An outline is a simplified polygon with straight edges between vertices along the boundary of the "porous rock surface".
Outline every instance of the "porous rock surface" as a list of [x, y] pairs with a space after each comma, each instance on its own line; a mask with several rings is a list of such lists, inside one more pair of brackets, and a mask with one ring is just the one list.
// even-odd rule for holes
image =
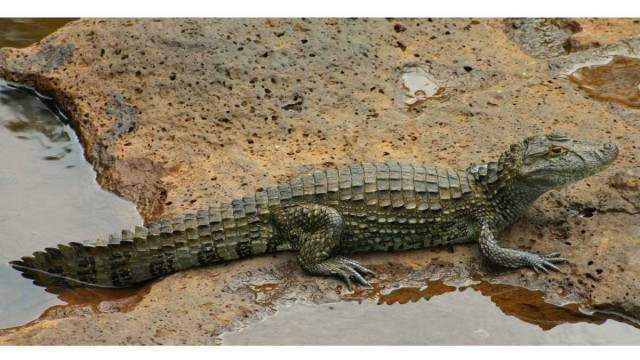
[[[568, 261], [559, 273], [537, 275], [530, 270], [496, 271], [482, 262], [476, 245], [429, 251], [369, 254], [355, 257], [384, 277], [398, 264], [423, 271], [426, 277], [461, 278], [480, 275], [497, 282], [544, 290], [553, 297], [577, 296], [590, 307], [640, 317], [640, 204], [638, 148], [640, 144], [639, 110], [593, 100], [561, 75], [577, 57], [601, 56], [609, 48], [624, 48], [628, 55], [640, 57], [639, 24], [632, 19], [568, 19], [547, 23], [555, 37], [570, 45], [564, 54], [557, 45], [538, 56], [528, 50], [542, 48], [525, 32], [534, 28], [516, 19], [83, 19], [72, 22], [28, 49], [0, 49], [0, 75], [53, 95], [69, 116], [103, 187], [135, 202], [147, 222], [192, 212], [279, 182], [308, 167], [368, 160], [403, 159], [459, 168], [498, 157], [501, 151], [524, 137], [557, 129], [574, 137], [616, 142], [620, 148], [620, 158], [607, 170], [588, 179], [543, 196], [525, 218], [500, 236], [502, 245], [545, 253], [560, 252]], [[98, 312], [79, 306], [59, 309], [24, 327], [0, 334], [0, 344], [215, 344], [221, 332], [254, 322], [275, 311], [277, 306], [293, 301], [337, 301], [344, 289], [338, 280], [306, 276], [296, 265], [293, 254], [277, 254], [181, 272], [147, 285], [148, 292], [128, 312], [105, 303]], [[429, 71], [445, 90], [442, 96], [409, 108], [403, 104], [402, 70], [417, 65]]]

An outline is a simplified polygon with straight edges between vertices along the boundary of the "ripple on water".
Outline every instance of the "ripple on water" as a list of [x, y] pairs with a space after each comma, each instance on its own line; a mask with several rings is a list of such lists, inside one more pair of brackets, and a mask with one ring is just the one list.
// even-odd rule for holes
[[[84, 159], [82, 150], [73, 130], [40, 99], [28, 91], [13, 87], [5, 82], [0, 82], [0, 176], [0, 225], [3, 233], [0, 239], [0, 328], [21, 325], [36, 318], [48, 308], [65, 303], [75, 304], [71, 294], [83, 293], [83, 299], [89, 299], [91, 294], [95, 295], [94, 302], [105, 307], [104, 292], [75, 290], [71, 292], [51, 294], [31, 284], [30, 280], [22, 278], [19, 272], [10, 268], [7, 262], [57, 244], [92, 238], [124, 228], [131, 228], [143, 222], [133, 204], [105, 191], [96, 183], [94, 170]], [[113, 308], [124, 307], [116, 304]]]

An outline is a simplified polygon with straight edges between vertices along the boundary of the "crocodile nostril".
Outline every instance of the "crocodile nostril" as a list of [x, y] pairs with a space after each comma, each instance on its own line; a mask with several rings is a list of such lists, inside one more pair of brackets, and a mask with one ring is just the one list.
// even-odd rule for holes
[[613, 145], [610, 143], [605, 143], [603, 146], [603, 147], [605, 150], [609, 150], [613, 149]]

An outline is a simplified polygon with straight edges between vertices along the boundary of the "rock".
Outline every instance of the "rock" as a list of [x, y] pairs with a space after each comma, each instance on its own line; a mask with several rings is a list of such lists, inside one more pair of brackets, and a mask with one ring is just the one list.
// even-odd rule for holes
[[[0, 49], [0, 76], [30, 85], [54, 97], [69, 116], [103, 187], [135, 202], [147, 222], [183, 214], [244, 195], [276, 183], [308, 167], [373, 159], [408, 159], [449, 167], [463, 167], [493, 158], [523, 137], [556, 129], [570, 133], [573, 137], [615, 141], [620, 147], [619, 159], [603, 173], [543, 196], [525, 218], [501, 235], [503, 245], [546, 253], [559, 252], [568, 260], [561, 273], [539, 276], [528, 270], [496, 270], [481, 262], [477, 247], [469, 245], [440, 250], [361, 255], [356, 258], [374, 269], [382, 279], [416, 281], [413, 277], [455, 279], [479, 276], [497, 282], [579, 299], [590, 307], [640, 317], [638, 212], [637, 207], [637, 184], [623, 174], [638, 174], [637, 150], [640, 144], [637, 109], [624, 109], [624, 119], [614, 106], [590, 98], [562, 75], [570, 60], [532, 57], [510, 38], [502, 19], [80, 19], [27, 49]], [[181, 272], [151, 283], [142, 299], [79, 308], [48, 315], [24, 327], [0, 333], [0, 343], [75, 344], [214, 344], [221, 333], [259, 320], [290, 300], [325, 302], [339, 299], [342, 286], [338, 280], [306, 276], [295, 264], [293, 254], [278, 254]], [[404, 68], [418, 66], [453, 87], [445, 96], [410, 108], [398, 100]], [[587, 59], [601, 49], [624, 48], [638, 40], [596, 35], [608, 29], [607, 20], [568, 19], [571, 29], [589, 29], [601, 47], [569, 55]], [[638, 34], [636, 23], [628, 22], [623, 33]], [[579, 43], [591, 44], [586, 36]]]
[[569, 54], [618, 42], [626, 38], [638, 36], [640, 29], [640, 24], [634, 19], [575, 19], [553, 18], [517, 18], [517, 19], [504, 19], [505, 32], [529, 54], [541, 58], [547, 59], [554, 58]]
[[522, 46], [523, 50], [532, 55], [542, 58], [552, 58], [568, 54], [572, 49], [572, 44], [570, 40], [572, 35], [582, 30], [578, 22], [573, 20], [563, 19], [553, 19], [526, 18], [522, 19], [511, 19], [505, 20], [505, 24], [507, 33], [511, 33], [514, 41]]

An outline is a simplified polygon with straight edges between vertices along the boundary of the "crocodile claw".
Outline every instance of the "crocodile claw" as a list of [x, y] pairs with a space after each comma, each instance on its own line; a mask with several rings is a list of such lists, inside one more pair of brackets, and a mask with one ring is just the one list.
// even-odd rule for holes
[[546, 255], [536, 254], [532, 253], [528, 253], [527, 260], [529, 267], [533, 269], [537, 274], [541, 270], [548, 274], [549, 273], [548, 268], [560, 272], [562, 271], [552, 263], [558, 263], [566, 261], [564, 258], [559, 257], [559, 253], [554, 253]]
[[373, 288], [365, 279], [364, 276], [369, 275], [373, 275], [373, 272], [354, 260], [339, 256], [336, 256], [320, 263], [307, 267], [307, 270], [313, 274], [320, 275], [333, 275], [338, 277], [343, 280], [348, 290], [353, 292], [353, 285], [352, 280], [355, 280], [356, 283], [367, 288]]
[[345, 283], [349, 291], [353, 291], [353, 287], [351, 281], [352, 277], [358, 284], [368, 288], [373, 288], [364, 278], [362, 275], [374, 274], [372, 272], [362, 265], [355, 261], [344, 257], [336, 257], [330, 260], [333, 264], [332, 269], [332, 274], [339, 276]]
[[364, 275], [367, 275], [376, 276], [374, 272], [365, 267], [359, 263], [351, 259], [342, 257], [339, 257], [341, 261], [352, 266], [356, 270], [360, 273]]

